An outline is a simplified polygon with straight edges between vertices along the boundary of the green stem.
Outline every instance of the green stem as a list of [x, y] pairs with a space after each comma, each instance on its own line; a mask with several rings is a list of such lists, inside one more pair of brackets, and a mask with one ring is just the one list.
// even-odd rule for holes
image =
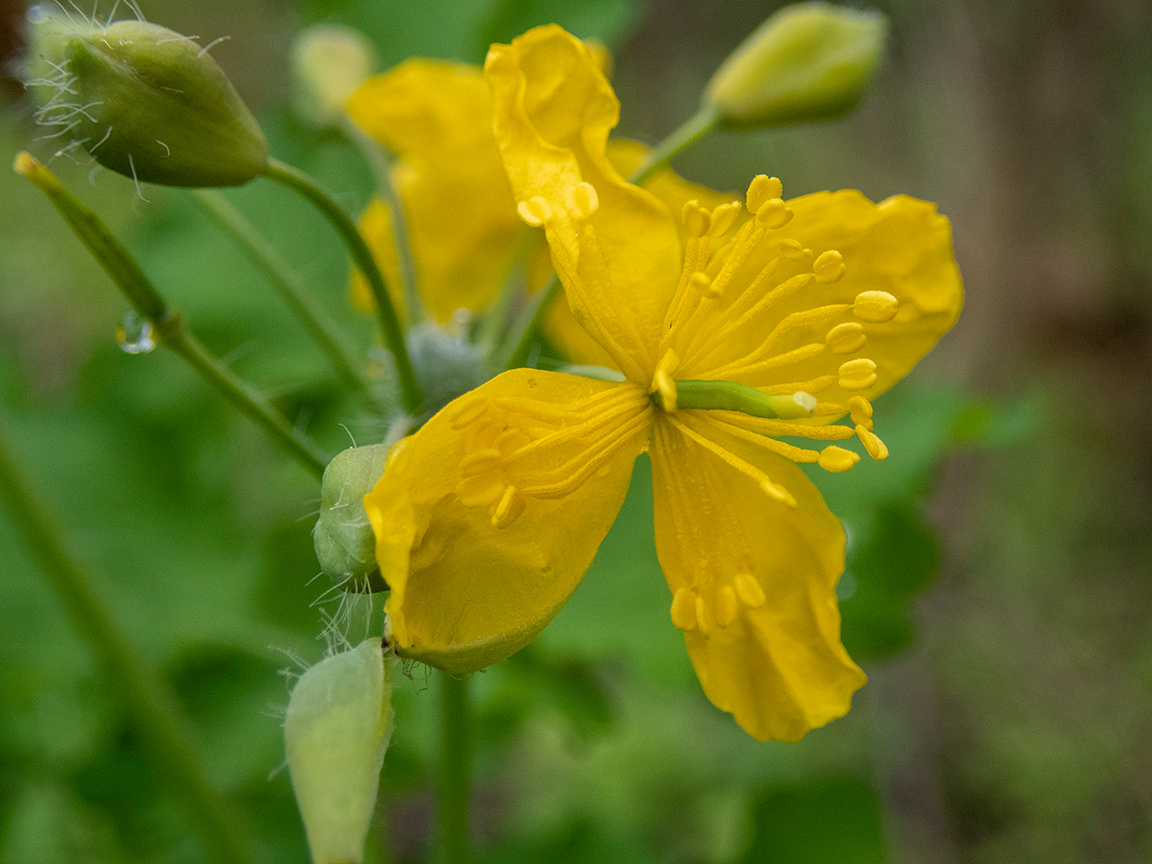
[[467, 679], [442, 672], [439, 676], [441, 688], [441, 761], [438, 791], [440, 847], [442, 864], [466, 864], [469, 857], [470, 738], [470, 724]]
[[562, 288], [559, 278], [554, 275], [543, 290], [531, 296], [509, 333], [505, 344], [513, 346], [510, 352], [504, 357], [497, 356], [493, 365], [497, 368], [511, 369], [525, 365], [551, 304], [561, 293]]
[[103, 224], [96, 215], [72, 196], [53, 174], [27, 153], [17, 155], [15, 171], [28, 179], [46, 195], [85, 246], [139, 313], [150, 322], [161, 342], [184, 359], [231, 402], [268, 432], [273, 439], [320, 478], [328, 460], [325, 454], [305, 435], [292, 427], [284, 417], [249, 384], [241, 379], [210, 353], [188, 330], [181, 316], [169, 307], [130, 253]]
[[337, 326], [310, 294], [303, 282], [290, 268], [275, 249], [222, 193], [214, 190], [196, 190], [191, 193], [221, 229], [232, 238], [249, 259], [266, 277], [280, 298], [328, 359], [332, 368], [345, 386], [360, 396], [371, 410], [380, 411], [383, 407], [373, 395], [370, 382], [359, 369], [357, 361], [343, 343]]
[[149, 751], [158, 776], [166, 776], [184, 801], [207, 852], [222, 864], [249, 864], [253, 860], [232, 812], [209, 783], [187, 727], [175, 707], [176, 701], [160, 679], [142, 662], [122, 634], [111, 613], [89, 579], [63, 545], [58, 531], [18, 470], [6, 442], [0, 436], [0, 499], [6, 506], [17, 529], [78, 633], [89, 642], [108, 683], [117, 692]]
[[303, 196], [325, 216], [347, 244], [356, 264], [366, 279], [374, 297], [379, 326], [384, 343], [392, 355], [400, 388], [405, 411], [414, 416], [420, 413], [423, 399], [418, 381], [404, 339], [404, 333], [382, 275], [374, 257], [353, 221], [325, 190], [316, 181], [300, 170], [275, 159], [270, 159], [264, 171], [264, 176], [281, 184]]
[[636, 185], [642, 185], [655, 174], [664, 168], [670, 160], [713, 130], [719, 121], [719, 114], [713, 106], [703, 104], [699, 111], [674, 131], [651, 151], [643, 164], [630, 178], [630, 182]]

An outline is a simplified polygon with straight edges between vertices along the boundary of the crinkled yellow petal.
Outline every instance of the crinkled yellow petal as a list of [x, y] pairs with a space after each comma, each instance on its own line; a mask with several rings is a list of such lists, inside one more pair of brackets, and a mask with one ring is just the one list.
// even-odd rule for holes
[[[645, 395], [632, 385], [598, 381], [559, 373], [521, 369], [507, 372], [448, 405], [414, 435], [402, 442], [377, 485], [364, 501], [376, 538], [377, 563], [392, 590], [387, 605], [398, 652], [452, 673], [472, 672], [505, 658], [529, 642], [561, 608], [582, 577], [625, 498], [633, 463], [646, 439]], [[515, 464], [517, 472], [504, 479], [490, 471], [501, 461], [498, 448], [515, 449], [548, 433], [568, 431], [547, 446], [533, 448]], [[595, 468], [575, 488], [548, 491], [549, 472], [570, 462], [572, 476], [590, 464]], [[517, 501], [518, 492], [509, 492], [508, 479], [535, 493]]]
[[660, 325], [680, 271], [680, 249], [674, 221], [666, 206], [651, 194], [624, 181], [605, 156], [607, 136], [618, 120], [620, 105], [588, 46], [553, 24], [531, 30], [508, 45], [493, 45], [484, 67], [494, 98], [496, 136], [516, 199], [531, 220], [544, 225], [555, 263], [577, 321], [602, 345], [629, 379], [646, 384], [655, 368]]
[[[417, 280], [426, 307], [438, 321], [446, 321], [457, 308], [480, 311], [494, 299], [508, 275], [519, 237], [527, 231], [519, 218], [492, 131], [492, 100], [480, 69], [471, 65], [414, 58], [366, 81], [349, 99], [348, 114], [366, 132], [401, 159], [391, 174], [404, 207]], [[392, 287], [399, 285], [389, 213], [381, 202], [373, 202], [360, 221]], [[353, 281], [353, 301], [362, 308], [369, 295], [357, 276]]]
[[850, 706], [851, 695], [866, 679], [841, 646], [835, 586], [843, 570], [845, 537], [839, 521], [829, 512], [817, 489], [792, 462], [711, 430], [708, 436], [736, 458], [756, 466], [795, 498], [795, 509], [769, 497], [747, 476], [690, 438], [662, 414], [655, 423], [651, 448], [657, 551], [674, 600], [673, 619], [685, 632], [687, 647], [706, 695], [718, 707], [733, 714], [740, 726], [759, 740], [797, 740], [810, 730], [845, 714]]
[[[963, 303], [962, 282], [954, 256], [950, 223], [932, 203], [901, 195], [874, 204], [856, 190], [812, 194], [787, 201], [795, 215], [785, 226], [771, 233], [751, 257], [724, 300], [705, 311], [699, 323], [700, 333], [721, 332], [728, 315], [725, 308], [754, 275], [780, 253], [782, 239], [812, 252], [806, 261], [783, 259], [769, 288], [802, 271], [811, 274], [821, 254], [834, 249], [843, 257], [844, 275], [833, 283], [814, 278], [799, 290], [748, 319], [738, 332], [718, 340], [707, 364], [685, 371], [702, 376], [757, 349], [786, 316], [819, 307], [852, 306], [860, 294], [879, 291], [898, 300], [895, 317], [882, 323], [857, 316], [850, 307], [832, 319], [818, 316], [790, 330], [773, 348], [773, 356], [830, 341], [845, 352], [829, 350], [787, 365], [760, 367], [745, 374], [728, 369], [723, 376], [756, 386], [812, 380], [828, 374], [838, 378], [839, 365], [860, 358], [875, 362], [876, 382], [861, 390], [843, 388], [838, 381], [819, 395], [820, 400], [841, 403], [860, 392], [869, 397], [882, 393], [907, 374], [955, 323]], [[837, 331], [836, 338], [829, 341], [829, 331], [844, 324], [851, 326]]]

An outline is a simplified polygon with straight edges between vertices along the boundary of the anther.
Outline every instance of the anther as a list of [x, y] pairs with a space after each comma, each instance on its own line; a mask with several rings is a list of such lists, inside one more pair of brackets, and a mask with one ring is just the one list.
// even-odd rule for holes
[[756, 212], [756, 220], [769, 229], [779, 229], [790, 222], [794, 214], [781, 198], [768, 199]]
[[739, 202], [731, 202], [717, 206], [711, 211], [711, 224], [708, 231], [709, 236], [719, 237], [729, 230], [741, 208]]
[[870, 402], [865, 398], [861, 396], [855, 396], [848, 399], [847, 406], [851, 413], [851, 417], [854, 424], [864, 426], [867, 430], [872, 430], [873, 426], [873, 408]]
[[727, 628], [735, 622], [738, 610], [738, 602], [734, 588], [730, 585], [724, 585], [717, 591], [715, 603], [715, 615], [716, 623], [722, 628]]
[[701, 634], [707, 635], [710, 629], [710, 620], [708, 610], [703, 598], [696, 595], [694, 605], [696, 625]]
[[564, 204], [574, 219], [579, 220], [587, 219], [596, 213], [599, 205], [597, 192], [591, 184], [585, 181], [568, 188], [564, 193]]
[[768, 200], [782, 198], [782, 182], [777, 178], [762, 174], [756, 176], [747, 188], [746, 205], [749, 213], [757, 214], [761, 206]]
[[672, 622], [677, 628], [685, 631], [694, 629], [697, 625], [696, 606], [697, 596], [693, 590], [685, 587], [681, 587], [675, 591], [670, 611]]
[[858, 322], [845, 322], [830, 329], [826, 337], [826, 343], [832, 351], [838, 354], [849, 354], [854, 353], [862, 349], [867, 341], [863, 326]]
[[897, 313], [898, 299], [888, 292], [878, 291], [867, 291], [859, 294], [855, 299], [853, 311], [856, 318], [873, 323], [884, 323], [891, 320]]
[[548, 200], [541, 196], [534, 196], [528, 200], [518, 203], [517, 211], [523, 221], [531, 227], [539, 227], [553, 217], [553, 209]]
[[459, 466], [461, 477], [473, 477], [501, 468], [502, 459], [500, 450], [492, 448], [486, 448], [470, 453], [461, 459]]
[[465, 507], [487, 506], [501, 498], [505, 491], [505, 485], [501, 478], [489, 474], [463, 478], [456, 486], [455, 493]]
[[859, 358], [845, 362], [838, 369], [838, 382], [840, 387], [849, 391], [859, 391], [866, 390], [874, 385], [878, 379], [875, 362], [866, 358]]
[[813, 254], [811, 249], [806, 248], [797, 240], [791, 238], [787, 238], [779, 241], [780, 254], [787, 259], [795, 261], [800, 261], [811, 260]]
[[713, 286], [713, 279], [704, 272], [696, 271], [689, 279], [689, 284], [698, 291], [714, 298], [720, 296], [720, 291]]
[[689, 235], [695, 237], [703, 237], [709, 230], [711, 223], [711, 214], [704, 208], [700, 206], [698, 201], [693, 200], [686, 203], [682, 210], [682, 220]]
[[846, 266], [843, 262], [843, 258], [840, 252], [836, 250], [827, 250], [817, 257], [813, 265], [816, 281], [823, 283], [833, 283], [842, 279], [846, 272]]
[[825, 470], [835, 473], [840, 473], [848, 471], [857, 464], [860, 458], [858, 454], [848, 449], [833, 445], [826, 448], [820, 453], [817, 464]]
[[861, 425], [856, 425], [856, 432], [857, 435], [871, 458], [878, 461], [887, 458], [889, 452], [887, 447], [884, 443], [875, 433]]
[[804, 391], [798, 391], [792, 395], [793, 402], [811, 416], [812, 413], [818, 404], [816, 397]]
[[663, 356], [657, 367], [651, 388], [652, 392], [660, 392], [663, 411], [670, 413], [677, 410], [677, 394], [676, 384], [672, 376], [679, 363], [678, 355], [670, 348]]
[[501, 529], [507, 527], [517, 520], [526, 507], [526, 500], [515, 487], [510, 485], [505, 488], [503, 493], [491, 516], [491, 524], [494, 528]]
[[793, 496], [783, 487], [769, 480], [765, 480], [760, 483], [760, 489], [771, 498], [793, 509], [797, 507], [797, 503]]
[[760, 584], [750, 573], [739, 573], [733, 578], [733, 583], [737, 597], [745, 605], [751, 608], [758, 608], [766, 602], [765, 594]]

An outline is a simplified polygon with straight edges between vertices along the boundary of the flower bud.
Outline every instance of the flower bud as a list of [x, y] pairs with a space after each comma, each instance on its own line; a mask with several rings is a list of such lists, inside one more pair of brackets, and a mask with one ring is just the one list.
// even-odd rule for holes
[[754, 128], [832, 119], [852, 111], [870, 82], [882, 56], [887, 26], [883, 13], [838, 7], [821, 1], [786, 6], [770, 17], [743, 42], [714, 75], [705, 92], [705, 102], [717, 112], [720, 126]]
[[301, 675], [291, 694], [284, 725], [286, 754], [291, 780], [315, 864], [355, 864], [363, 859], [363, 849], [376, 801], [380, 772], [393, 729], [391, 666], [395, 660], [384, 656], [381, 639], [368, 639], [352, 650], [327, 657]]
[[341, 584], [352, 578], [368, 576], [376, 569], [375, 538], [363, 504], [364, 495], [371, 491], [384, 473], [389, 447], [386, 443], [346, 449], [338, 454], [327, 466], [323, 475], [319, 517], [313, 533], [315, 550], [323, 572], [336, 584]]
[[57, 63], [58, 75], [28, 82], [57, 89], [41, 108], [40, 122], [61, 127], [102, 165], [139, 181], [175, 186], [210, 187], [242, 185], [260, 174], [267, 163], [267, 143], [260, 128], [219, 66], [198, 43], [171, 30], [143, 21], [120, 21], [103, 28], [65, 28], [50, 20], [32, 23], [32, 46], [41, 58], [40, 70], [48, 62]]
[[377, 59], [370, 43], [361, 33], [351, 28], [334, 25], [322, 25], [306, 29], [297, 36], [292, 49], [292, 65], [296, 107], [301, 117], [317, 127], [336, 127], [345, 116], [344, 108], [350, 96], [377, 68]]

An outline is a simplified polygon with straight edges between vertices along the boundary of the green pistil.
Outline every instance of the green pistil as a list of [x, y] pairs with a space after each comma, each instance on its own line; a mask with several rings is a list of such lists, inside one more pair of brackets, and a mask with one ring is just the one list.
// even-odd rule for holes
[[[815, 399], [807, 394], [770, 395], [748, 385], [722, 380], [676, 380], [676, 409], [725, 410], [734, 411], [757, 417], [775, 419], [797, 419], [811, 417]], [[665, 401], [659, 390], [650, 395], [657, 407], [665, 408]]]

